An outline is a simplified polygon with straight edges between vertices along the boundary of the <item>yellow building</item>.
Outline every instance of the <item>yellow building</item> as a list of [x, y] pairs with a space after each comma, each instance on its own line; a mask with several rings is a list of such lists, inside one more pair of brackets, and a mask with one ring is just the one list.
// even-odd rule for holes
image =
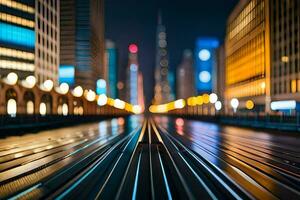
[[225, 66], [226, 80], [226, 84], [225, 99], [227, 110], [229, 110], [230, 105], [229, 105], [232, 98], [238, 98], [240, 102], [239, 108], [245, 108], [247, 100], [252, 100], [256, 106], [256, 110], [263, 111], [268, 110], [269, 106], [270, 100], [270, 43], [269, 4], [269, 0], [241, 0], [230, 15], [227, 23], [227, 27], [225, 43], [226, 53], [226, 62]]
[[255, 111], [262, 111], [271, 112], [271, 101], [278, 101], [287, 100], [300, 101], [300, 37], [299, 33], [300, 27], [300, 4], [299, 0], [291, 0], [287, 1], [277, 0], [241, 0], [237, 5], [229, 17], [227, 24], [227, 30], [225, 42], [226, 52], [226, 65], [225, 69], [226, 75], [226, 89], [225, 94], [227, 111], [231, 110], [230, 102], [233, 97], [239, 99], [239, 109], [243, 109], [247, 107], [246, 102], [253, 101]]

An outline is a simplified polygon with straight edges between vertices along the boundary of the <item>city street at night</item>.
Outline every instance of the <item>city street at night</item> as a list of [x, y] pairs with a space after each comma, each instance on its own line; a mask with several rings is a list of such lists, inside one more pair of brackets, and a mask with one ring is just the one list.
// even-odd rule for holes
[[0, 200], [113, 200], [167, 199], [198, 200], [267, 200], [274, 199], [300, 200], [300, 0], [113, 0], [0, 0]]
[[25, 199], [51, 198], [64, 199], [74, 198], [81, 199], [85, 198], [92, 199], [96, 198], [107, 199], [115, 198], [119, 199], [126, 198], [140, 199], [147, 196], [157, 199], [177, 198], [202, 199], [297, 199], [299, 195], [300, 175], [299, 171], [300, 143], [294, 134], [271, 133], [227, 126], [221, 126], [213, 123], [156, 116], [145, 120], [137, 117], [132, 117], [128, 119], [120, 118], [77, 126], [6, 138], [1, 140], [0, 163], [0, 198]]

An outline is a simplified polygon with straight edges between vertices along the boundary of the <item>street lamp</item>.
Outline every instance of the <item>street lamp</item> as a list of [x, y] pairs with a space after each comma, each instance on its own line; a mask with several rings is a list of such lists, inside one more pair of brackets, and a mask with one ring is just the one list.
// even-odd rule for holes
[[77, 97], [81, 97], [83, 94], [83, 90], [81, 86], [78, 86], [74, 88], [73, 92], [73, 96]]
[[50, 92], [52, 89], [54, 85], [53, 81], [51, 80], [47, 80], [43, 83], [42, 88], [42, 89], [48, 92]]
[[125, 107], [125, 102], [119, 99], [116, 99], [114, 102], [114, 107], [120, 109], [124, 109]]
[[94, 91], [90, 90], [86, 93], [86, 99], [91, 102], [95, 100], [96, 96], [96, 93]]
[[233, 98], [233, 100], [232, 98], [230, 102], [232, 109], [233, 107], [234, 112], [236, 112], [239, 105], [239, 102], [237, 98]]
[[30, 75], [31, 76], [27, 76], [25, 80], [25, 84], [23, 84], [27, 86], [25, 87], [32, 88], [35, 86], [36, 82], [36, 78], [34, 76]]
[[107, 104], [108, 99], [106, 95], [104, 94], [100, 94], [102, 95], [99, 95], [97, 102], [97, 103], [99, 106], [103, 106]]
[[6, 80], [7, 84], [11, 85], [15, 85], [17, 83], [18, 79], [18, 75], [16, 73], [12, 72], [8, 74], [6, 78]]
[[215, 108], [218, 112], [219, 111], [222, 109], [222, 103], [220, 101], [216, 101], [218, 102], [215, 102]]
[[62, 94], [67, 94], [69, 90], [69, 85], [66, 83], [61, 83], [59, 89]]
[[217, 102], [218, 98], [218, 97], [215, 93], [211, 93], [213, 94], [210, 94], [209, 99], [210, 103], [214, 104], [215, 103]]
[[181, 99], [177, 100], [174, 102], [174, 107], [177, 109], [181, 109], [185, 107], [185, 100]]
[[134, 105], [132, 111], [134, 112], [132, 113], [139, 114], [142, 112], [142, 107], [139, 105]]

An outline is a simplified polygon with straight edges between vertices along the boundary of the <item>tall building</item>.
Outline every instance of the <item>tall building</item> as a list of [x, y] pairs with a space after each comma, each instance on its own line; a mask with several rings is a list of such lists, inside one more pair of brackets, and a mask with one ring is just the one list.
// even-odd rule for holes
[[107, 70], [104, 65], [105, 42], [104, 39], [104, 0], [63, 0], [61, 3], [61, 17], [60, 21], [61, 29], [61, 43], [60, 58], [61, 62], [60, 69], [60, 78], [71, 77], [69, 84], [74, 87], [75, 86], [80, 85], [86, 89], [91, 89], [96, 90], [96, 86], [97, 80], [102, 79], [107, 80]]
[[114, 43], [110, 40], [106, 40], [106, 54], [107, 62], [108, 78], [107, 82], [108, 84], [108, 88], [109, 94], [107, 95], [113, 98], [117, 98], [117, 86], [118, 74], [117, 55], [117, 51]]
[[283, 1], [277, 0], [241, 0], [228, 19], [226, 41], [226, 98], [228, 103], [231, 98], [238, 98], [240, 102], [239, 109], [245, 109], [247, 100], [254, 103], [254, 110], [259, 111], [271, 112], [271, 101], [291, 100], [300, 101], [300, 94], [299, 96], [300, 89], [300, 62], [299, 45], [300, 37], [299, 33], [300, 27], [300, 2], [296, 0]]
[[60, 13], [60, 9], [59, 1], [53, 1], [31, 0], [24, 1], [6, 0], [0, 0], [0, 76], [6, 76], [9, 72], [13, 72], [17, 73], [20, 79], [24, 79], [27, 75], [35, 75], [39, 84], [43, 83], [46, 80], [51, 79], [57, 86], [58, 78], [59, 54], [60, 38], [60, 28], [59, 23]]
[[293, 100], [300, 101], [300, 0], [291, 0], [287, 1], [277, 0], [270, 0], [270, 25], [271, 29], [270, 33], [271, 39], [271, 76], [271, 101], [286, 100]]
[[215, 73], [216, 67], [216, 60], [217, 58], [216, 51], [219, 46], [219, 41], [215, 38], [205, 37], [201, 37], [203, 38], [198, 38], [196, 42], [195, 55], [195, 63], [196, 67], [195, 71], [196, 87], [197, 94], [210, 93], [211, 93], [214, 87], [213, 83], [215, 82], [215, 76], [212, 75]]
[[195, 95], [195, 89], [194, 72], [193, 63], [194, 65], [193, 59], [193, 55], [192, 51], [188, 50], [185, 50], [183, 54], [183, 56], [181, 64], [178, 66], [176, 75], [177, 77], [176, 81], [177, 88], [176, 86], [177, 91], [176, 93], [177, 99], [184, 99]]
[[228, 103], [233, 98], [238, 98], [240, 102], [240, 108], [245, 107], [245, 102], [250, 100], [254, 102], [258, 111], [263, 111], [267, 108], [270, 102], [270, 32], [269, 7], [268, 0], [244, 0], [239, 2], [230, 16], [227, 24], [226, 43], [226, 98]]
[[157, 33], [156, 46], [156, 56], [155, 77], [155, 81], [154, 96], [153, 103], [156, 104], [160, 104], [168, 102], [172, 100], [170, 93], [171, 90], [168, 77], [169, 69], [169, 64], [167, 48], [166, 28], [165, 27], [162, 23], [162, 19], [160, 14], [159, 12], [158, 21]]
[[135, 44], [130, 44], [129, 47], [129, 56], [127, 72], [127, 79], [126, 90], [127, 92], [126, 97], [126, 101], [134, 105], [138, 105], [138, 76], [139, 72], [138, 53], [138, 46]]

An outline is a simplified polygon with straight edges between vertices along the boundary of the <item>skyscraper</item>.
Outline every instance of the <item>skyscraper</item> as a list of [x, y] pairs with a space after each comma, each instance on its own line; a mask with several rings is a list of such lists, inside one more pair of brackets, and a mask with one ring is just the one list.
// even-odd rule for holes
[[170, 93], [171, 90], [168, 77], [169, 69], [169, 62], [168, 58], [166, 34], [166, 29], [162, 22], [161, 14], [159, 12], [158, 21], [157, 33], [156, 46], [156, 56], [155, 77], [155, 81], [154, 96], [153, 103], [156, 104], [160, 104], [168, 102], [172, 100]]
[[196, 42], [195, 55], [195, 60], [196, 70], [195, 68], [196, 74], [195, 72], [196, 88], [197, 94], [209, 93], [213, 91], [215, 81], [214, 80], [216, 77], [212, 75], [215, 73], [216, 67], [216, 61], [217, 57], [216, 55], [216, 51], [219, 46], [219, 42], [216, 38], [212, 38], [208, 37], [206, 38], [202, 37], [204, 38], [198, 38]]
[[0, 0], [0, 76], [5, 76], [12, 71], [18, 74], [19, 78], [23, 79], [29, 75], [35, 75], [39, 84], [43, 83], [46, 80], [51, 79], [57, 86], [58, 76], [60, 38], [59, 37], [60, 30], [59, 23], [60, 10], [59, 1], [53, 1], [31, 0], [26, 1], [4, 0]]
[[112, 97], [113, 98], [117, 98], [117, 77], [118, 73], [117, 58], [117, 51], [114, 43], [110, 40], [106, 40], [106, 52], [108, 76], [108, 80], [107, 81], [108, 85], [108, 89], [109, 93], [108, 96]]
[[104, 66], [104, 53], [105, 49], [104, 34], [104, 0], [63, 0], [61, 3], [61, 18], [60, 22], [61, 26], [61, 63], [60, 68], [61, 74], [61, 78], [67, 76], [73, 77], [72, 81], [70, 82], [71, 86], [81, 85], [83, 88], [96, 90], [96, 86], [97, 80], [102, 79], [107, 80], [107, 70]]
[[183, 56], [181, 64], [178, 66], [176, 75], [177, 77], [176, 81], [177, 88], [176, 86], [177, 90], [176, 94], [178, 100], [182, 98], [184, 99], [195, 95], [195, 83], [194, 79], [193, 56], [192, 51], [188, 50], [185, 50], [183, 54]]
[[271, 56], [271, 69], [270, 75], [271, 81], [270, 85], [271, 89], [271, 101], [286, 100], [293, 100], [300, 101], [300, 94], [299, 96], [300, 88], [300, 32], [300, 1], [298, 0], [280, 1], [282, 0], [270, 0], [270, 16]]
[[[270, 54], [270, 29], [269, 0], [245, 0], [239, 2], [229, 17], [227, 24], [227, 30], [225, 42], [226, 60], [226, 89], [225, 96], [228, 103], [233, 98], [238, 98], [240, 102], [239, 108], [245, 108], [246, 101], [254, 101], [256, 111], [268, 111], [270, 102], [270, 67], [271, 63]], [[228, 110], [232, 110], [228, 104], [227, 106]]]
[[246, 110], [246, 101], [253, 101], [254, 107], [248, 110], [264, 111], [268, 112], [279, 111], [271, 106], [273, 101], [292, 100], [293, 103], [287, 103], [281, 111], [287, 110], [290, 114], [290, 110], [295, 110], [296, 101], [300, 101], [299, 91], [300, 93], [300, 37], [299, 33], [300, 27], [300, 2], [296, 0], [283, 1], [277, 0], [244, 0], [239, 3], [233, 11], [228, 19], [226, 40], [226, 96], [227, 100], [234, 98], [238, 98], [240, 102], [240, 110]]

